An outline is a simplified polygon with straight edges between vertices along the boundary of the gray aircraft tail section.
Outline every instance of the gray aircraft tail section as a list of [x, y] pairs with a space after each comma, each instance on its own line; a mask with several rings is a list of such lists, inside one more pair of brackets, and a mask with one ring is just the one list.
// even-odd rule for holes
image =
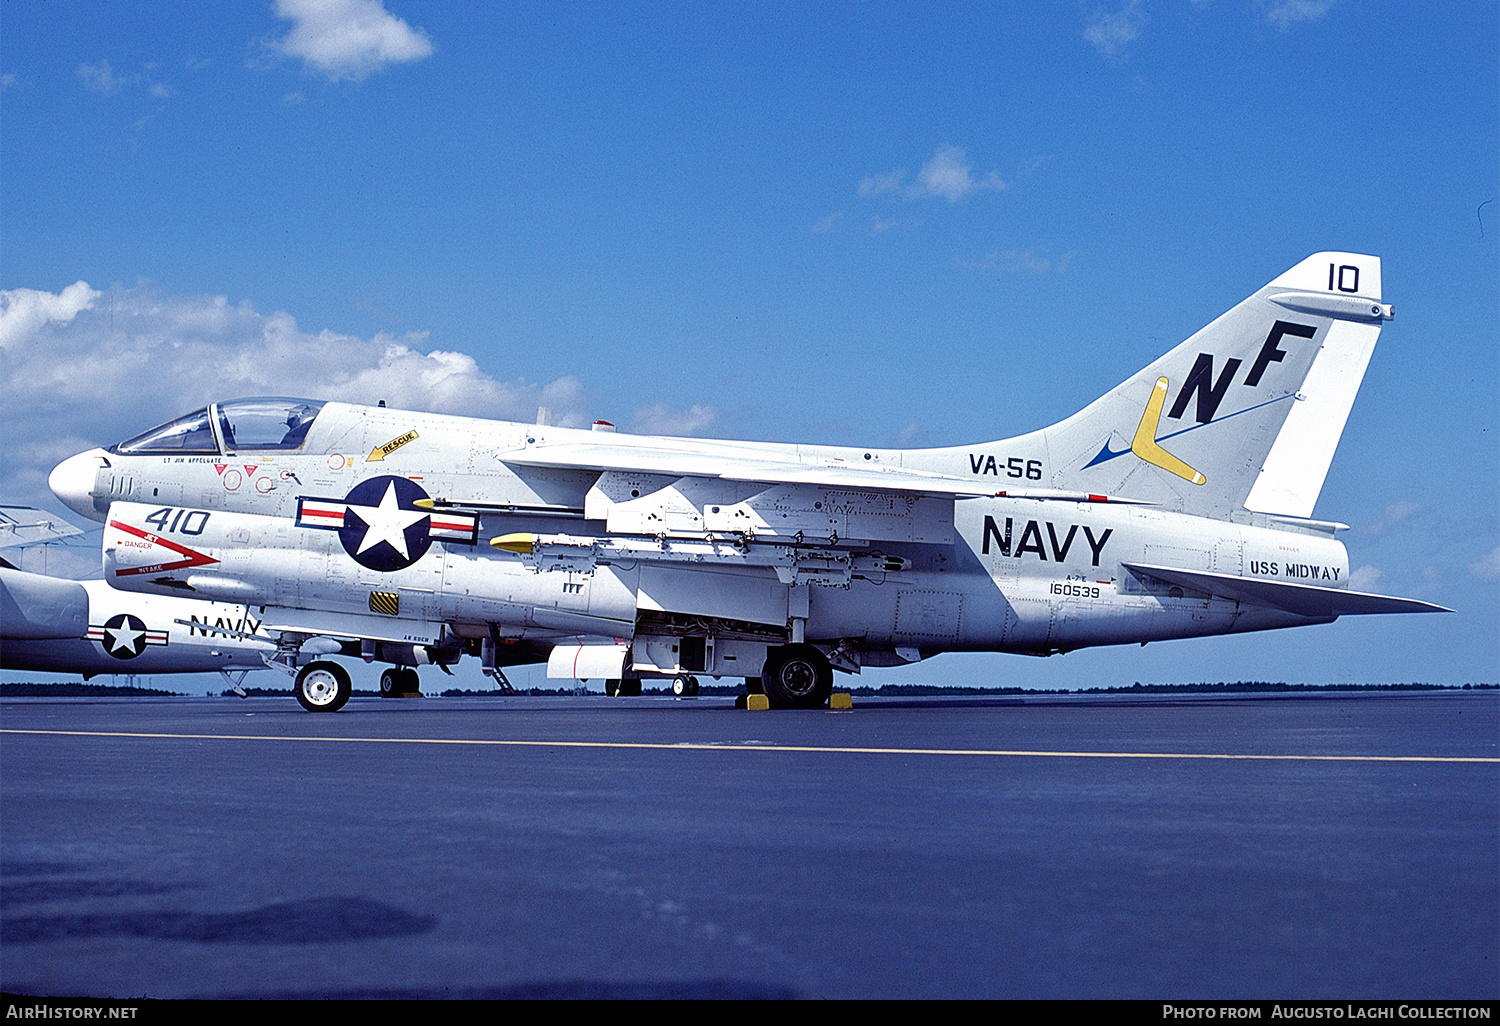
[[1325, 251], [1307, 258], [1074, 416], [1043, 430], [998, 445], [1044, 455], [1050, 487], [1133, 498], [1198, 515], [1226, 518], [1246, 509], [1282, 517], [1309, 518], [1383, 323], [1394, 315], [1382, 302], [1380, 259], [1365, 255]]

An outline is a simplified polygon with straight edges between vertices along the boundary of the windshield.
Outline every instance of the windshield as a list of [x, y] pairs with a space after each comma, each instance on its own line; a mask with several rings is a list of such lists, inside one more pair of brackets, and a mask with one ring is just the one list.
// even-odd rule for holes
[[323, 406], [322, 402], [286, 397], [263, 397], [232, 400], [203, 408], [153, 428], [118, 444], [110, 451], [135, 454], [219, 454], [219, 443], [212, 428], [212, 417], [217, 416], [220, 435], [228, 452], [255, 450], [294, 450], [301, 447], [312, 424]]
[[203, 408], [163, 424], [118, 444], [113, 450], [122, 453], [218, 453], [217, 444], [210, 425], [208, 408]]
[[301, 447], [312, 424], [323, 404], [303, 399], [275, 397], [234, 400], [217, 404], [220, 429], [227, 449], [231, 451], [258, 450], [293, 450]]

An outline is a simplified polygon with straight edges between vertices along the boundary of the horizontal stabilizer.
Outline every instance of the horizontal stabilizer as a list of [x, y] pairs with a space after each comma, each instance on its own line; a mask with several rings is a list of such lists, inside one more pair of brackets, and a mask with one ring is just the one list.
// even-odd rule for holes
[[1317, 618], [1344, 615], [1387, 613], [1453, 612], [1445, 607], [1416, 600], [1285, 582], [1136, 563], [1123, 563], [1127, 569], [1185, 587], [1233, 599], [1240, 602], [1277, 608], [1300, 615]]

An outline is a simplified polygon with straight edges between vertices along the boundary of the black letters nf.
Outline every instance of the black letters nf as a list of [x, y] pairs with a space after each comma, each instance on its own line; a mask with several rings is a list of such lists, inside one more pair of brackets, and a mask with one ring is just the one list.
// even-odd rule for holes
[[1196, 418], [1199, 423], [1208, 423], [1212, 418], [1224, 396], [1233, 377], [1242, 362], [1238, 359], [1229, 359], [1217, 382], [1213, 382], [1213, 355], [1206, 353], [1200, 353], [1194, 366], [1186, 379], [1168, 416], [1174, 419], [1181, 418], [1191, 396], [1197, 394]]
[[1277, 347], [1280, 340], [1287, 334], [1307, 339], [1313, 338], [1316, 328], [1278, 320], [1274, 324], [1263, 345], [1245, 381], [1245, 385], [1253, 387], [1258, 385], [1265, 370], [1270, 362], [1281, 362], [1287, 353]]

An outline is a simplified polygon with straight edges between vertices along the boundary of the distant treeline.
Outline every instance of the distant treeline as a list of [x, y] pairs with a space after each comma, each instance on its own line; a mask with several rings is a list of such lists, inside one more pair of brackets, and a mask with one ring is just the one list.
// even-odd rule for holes
[[928, 685], [884, 685], [877, 688], [865, 686], [845, 690], [855, 695], [878, 696], [941, 696], [987, 694], [998, 695], [1144, 693], [1217, 693], [1240, 692], [1430, 690], [1486, 688], [1500, 688], [1500, 684], [1488, 683], [1453, 685], [1416, 682], [1381, 684], [1296, 684], [1283, 682], [1239, 681], [1235, 682], [1199, 682], [1164, 684], [1145, 684], [1138, 682], [1125, 686], [1064, 689], [980, 688]]
[[147, 688], [90, 684], [79, 682], [50, 683], [18, 682], [0, 684], [0, 698], [9, 697], [180, 697], [180, 693]]
[[[1377, 684], [1301, 684], [1260, 681], [1239, 681], [1235, 682], [1154, 684], [1136, 682], [1128, 686], [1063, 689], [1032, 689], [1017, 687], [969, 687], [949, 685], [899, 684], [850, 687], [835, 686], [835, 690], [866, 697], [999, 696], [1133, 693], [1203, 693], [1327, 691], [1402, 691], [1500, 689], [1500, 683], [1469, 683], [1454, 685], [1417, 682]], [[78, 682], [54, 683], [17, 682], [0, 684], [0, 698], [33, 697], [181, 697], [182, 693], [149, 688], [103, 685]], [[699, 687], [703, 696], [731, 697], [744, 693], [744, 685], [704, 684]], [[577, 693], [574, 688], [562, 687], [554, 689], [534, 688], [517, 691], [519, 695], [544, 696], [571, 696]], [[493, 697], [501, 692], [494, 690], [471, 690], [449, 689], [441, 692], [442, 697]], [[290, 688], [244, 688], [249, 697], [291, 697]], [[643, 695], [668, 695], [671, 689], [643, 687]], [[355, 689], [355, 695], [372, 696], [377, 692]]]
[[[1484, 683], [1453, 685], [1417, 682], [1382, 684], [1296, 684], [1281, 682], [1248, 681], [1208, 683], [1146, 684], [1138, 682], [1128, 686], [1100, 687], [1081, 689], [1041, 689], [1014, 687], [971, 687], [952, 685], [891, 684], [879, 686], [843, 687], [836, 680], [834, 690], [867, 697], [1004, 696], [1057, 694], [1154, 693], [1202, 693], [1314, 691], [1358, 691], [1484, 689], [1500, 688], [1500, 683]], [[746, 691], [743, 685], [719, 685], [700, 684], [700, 695], [721, 697], [741, 695]], [[521, 695], [544, 696], [569, 696], [576, 693], [572, 688], [533, 688], [516, 692]], [[451, 689], [441, 693], [445, 697], [469, 697], [492, 696], [499, 692]], [[643, 695], [668, 695], [671, 688], [642, 687]]]

